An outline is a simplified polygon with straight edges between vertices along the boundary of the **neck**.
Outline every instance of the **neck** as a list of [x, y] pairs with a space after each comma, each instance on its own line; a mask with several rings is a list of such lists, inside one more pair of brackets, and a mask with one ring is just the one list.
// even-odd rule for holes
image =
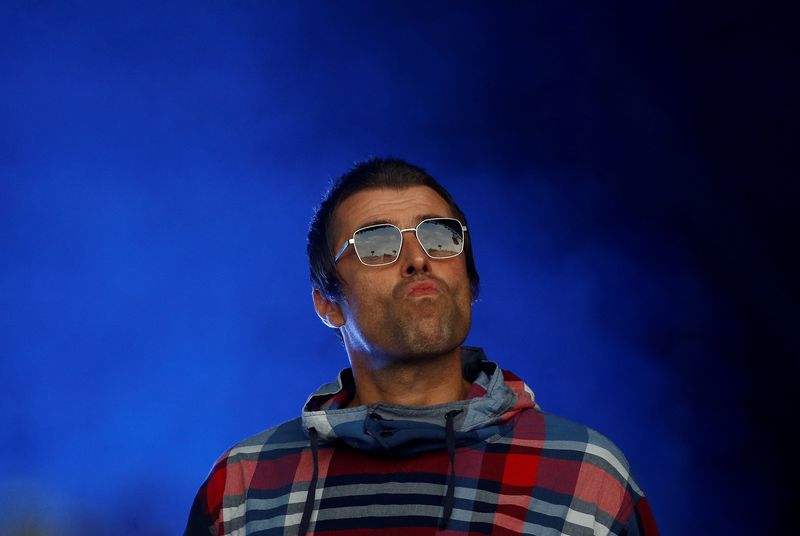
[[404, 360], [392, 359], [377, 359], [372, 356], [351, 353], [350, 358], [357, 392], [348, 407], [380, 403], [421, 407], [447, 403], [466, 398], [470, 385], [462, 378], [460, 348], [458, 347], [448, 353], [432, 357], [422, 357]]

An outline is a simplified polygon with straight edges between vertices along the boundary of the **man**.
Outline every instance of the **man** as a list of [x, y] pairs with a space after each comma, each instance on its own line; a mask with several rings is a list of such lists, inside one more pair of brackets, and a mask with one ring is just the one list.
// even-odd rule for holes
[[487, 359], [480, 349], [461, 346], [467, 335], [479, 283], [466, 218], [446, 190], [421, 168], [396, 159], [373, 159], [356, 166], [334, 183], [312, 220], [308, 240], [314, 306], [322, 322], [338, 332], [352, 366], [309, 397], [301, 417], [267, 430], [237, 445], [222, 456], [196, 496], [186, 531], [187, 535], [401, 534], [408, 536], [436, 534], [655, 535], [657, 531], [644, 494], [633, 479], [623, 454], [605, 437], [585, 427], [540, 411], [529, 388], [517, 377]]

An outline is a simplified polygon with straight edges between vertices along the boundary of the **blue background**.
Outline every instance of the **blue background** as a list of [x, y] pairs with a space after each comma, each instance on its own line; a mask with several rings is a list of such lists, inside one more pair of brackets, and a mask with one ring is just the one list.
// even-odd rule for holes
[[395, 155], [424, 167], [451, 191], [468, 216], [483, 288], [469, 341], [529, 382], [543, 408], [598, 428], [625, 450], [665, 534], [752, 534], [778, 527], [789, 511], [786, 427], [796, 421], [791, 410], [798, 344], [797, 267], [792, 226], [798, 84], [786, 65], [788, 16], [729, 3], [723, 8], [676, 3], [413, 2], [5, 2], [0, 7], [0, 289], [0, 535], [173, 534], [181, 532], [194, 493], [217, 456], [234, 442], [298, 414], [307, 395], [347, 364], [343, 349], [312, 311], [305, 253], [307, 223], [330, 179], [368, 155]]

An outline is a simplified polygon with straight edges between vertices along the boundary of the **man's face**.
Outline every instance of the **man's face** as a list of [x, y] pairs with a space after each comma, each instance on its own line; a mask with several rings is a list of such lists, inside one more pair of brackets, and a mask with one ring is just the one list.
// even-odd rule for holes
[[[374, 358], [395, 360], [438, 355], [451, 351], [463, 342], [470, 328], [472, 299], [464, 254], [446, 259], [433, 259], [427, 256], [412, 232], [405, 232], [399, 258], [393, 264], [375, 267], [362, 265], [352, 244], [336, 265], [342, 282], [342, 299], [337, 303], [344, 321], [341, 331], [348, 352], [356, 351]], [[414, 228], [421, 220], [433, 217], [454, 217], [447, 203], [431, 187], [413, 186], [401, 190], [384, 188], [361, 191], [345, 199], [335, 210], [332, 228], [334, 240], [331, 246], [336, 252], [359, 228], [378, 223], [391, 223], [402, 229]]]

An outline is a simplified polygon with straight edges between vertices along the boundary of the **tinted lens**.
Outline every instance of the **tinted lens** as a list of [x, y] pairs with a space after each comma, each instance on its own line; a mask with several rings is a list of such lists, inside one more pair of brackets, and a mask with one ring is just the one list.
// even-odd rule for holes
[[463, 233], [461, 224], [458, 220], [442, 218], [422, 221], [417, 229], [417, 238], [430, 257], [437, 258], [445, 258], [459, 255], [463, 250]]
[[387, 264], [395, 261], [399, 253], [402, 240], [400, 230], [390, 225], [379, 225], [360, 230], [354, 235], [354, 245], [359, 258], [364, 264], [371, 265], [376, 265]]

